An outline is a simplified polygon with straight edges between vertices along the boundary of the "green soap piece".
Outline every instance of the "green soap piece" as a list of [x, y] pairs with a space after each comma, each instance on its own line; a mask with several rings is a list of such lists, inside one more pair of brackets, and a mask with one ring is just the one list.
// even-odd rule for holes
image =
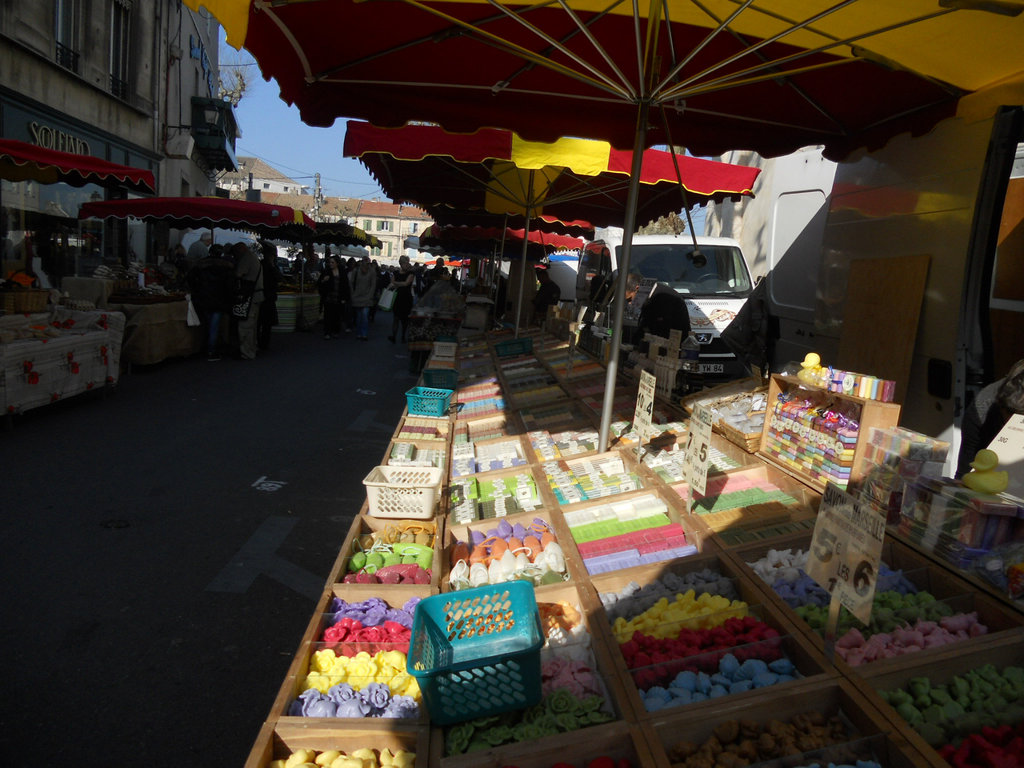
[[915, 706], [922, 712], [933, 705], [930, 695], [926, 694], [923, 694], [915, 697], [914, 702]]
[[427, 552], [423, 552], [414, 556], [413, 562], [421, 567], [422, 569], [427, 570], [431, 568], [432, 564], [433, 552], [428, 550]]
[[912, 701], [908, 700], [901, 703], [895, 707], [897, 712], [903, 719], [909, 723], [921, 717], [920, 713], [914, 705]]
[[546, 571], [539, 580], [539, 585], [543, 586], [544, 585], [560, 583], [564, 580], [561, 574], [553, 571]]
[[365, 567], [367, 557], [365, 552], [356, 552], [350, 559], [348, 568], [349, 572], [357, 572], [361, 570]]
[[961, 700], [969, 695], [970, 689], [970, 685], [963, 677], [956, 675], [950, 681], [949, 685], [953, 695], [956, 699]]
[[918, 730], [921, 737], [932, 747], [936, 749], [944, 745], [948, 741], [944, 729], [933, 723], [924, 722]]
[[410, 554], [405, 555], [401, 556], [401, 564], [414, 564], [416, 561], [416, 555]]
[[949, 720], [955, 720], [965, 715], [966, 713], [964, 707], [954, 700], [950, 700], [943, 704], [942, 707], [943, 716]]
[[931, 683], [928, 677], [919, 676], [909, 679], [907, 686], [907, 690], [915, 699], [923, 695], [929, 694], [931, 687]]
[[921, 710], [921, 715], [926, 723], [941, 724], [944, 722], [944, 713], [941, 707], [933, 704]]
[[366, 560], [365, 569], [367, 573], [372, 573], [384, 565], [384, 555], [379, 552], [372, 552], [366, 555]]
[[949, 692], [943, 688], [933, 688], [930, 693], [931, 699], [937, 705], [942, 706], [952, 702]]
[[396, 565], [401, 563], [401, 557], [397, 554], [393, 552], [388, 552], [383, 555], [383, 565], [384, 567]]
[[887, 696], [887, 700], [894, 708], [906, 702], [913, 702], [911, 697], [904, 689], [897, 689], [884, 693], [883, 695]]

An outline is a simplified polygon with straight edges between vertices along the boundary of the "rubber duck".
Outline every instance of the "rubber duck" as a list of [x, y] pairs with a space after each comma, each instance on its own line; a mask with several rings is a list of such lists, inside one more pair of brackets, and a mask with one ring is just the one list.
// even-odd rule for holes
[[822, 383], [827, 374], [826, 370], [821, 365], [820, 355], [814, 352], [806, 353], [805, 359], [801, 362], [801, 369], [797, 374], [797, 378], [806, 385], [814, 387], [823, 387]]
[[999, 462], [998, 455], [990, 449], [983, 449], [978, 451], [974, 460], [969, 464], [973, 469], [962, 478], [963, 485], [980, 493], [997, 494], [1006, 490], [1009, 480], [1007, 471], [996, 471]]

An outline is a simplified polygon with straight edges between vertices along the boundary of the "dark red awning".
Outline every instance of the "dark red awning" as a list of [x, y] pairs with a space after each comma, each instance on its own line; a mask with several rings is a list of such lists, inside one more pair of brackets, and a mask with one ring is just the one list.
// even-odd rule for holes
[[176, 227], [215, 227], [248, 229], [262, 234], [283, 236], [287, 232], [299, 232], [303, 227], [313, 231], [316, 225], [303, 211], [286, 206], [215, 197], [156, 197], [83, 203], [79, 210], [79, 218], [125, 218], [132, 217], [150, 221], [165, 221]]
[[10, 139], [0, 139], [0, 178], [13, 181], [37, 181], [41, 183], [52, 183], [63, 182], [76, 187], [94, 183], [105, 186], [124, 187], [140, 193], [154, 194], [156, 190], [155, 177], [151, 171], [115, 163], [91, 156], [57, 151]]

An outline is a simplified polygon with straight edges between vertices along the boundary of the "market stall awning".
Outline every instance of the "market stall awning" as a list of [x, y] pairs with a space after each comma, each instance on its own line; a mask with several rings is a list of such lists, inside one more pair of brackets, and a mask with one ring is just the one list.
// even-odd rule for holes
[[148, 170], [122, 165], [91, 156], [53, 150], [12, 139], [0, 139], [0, 178], [12, 181], [35, 181], [46, 184], [62, 182], [75, 186], [97, 184], [108, 187], [123, 187], [140, 193], [153, 194], [156, 186], [154, 174]]
[[562, 234], [531, 230], [492, 227], [440, 226], [435, 225], [427, 228], [420, 237], [420, 243], [425, 248], [434, 248], [449, 253], [480, 256], [489, 255], [497, 248], [509, 248], [504, 257], [518, 258], [523, 248], [524, 236], [527, 242], [527, 259], [538, 261], [547, 255], [559, 251], [582, 250], [584, 243], [582, 239]]
[[313, 239], [316, 243], [371, 248], [381, 248], [381, 241], [375, 236], [367, 233], [362, 229], [344, 222], [317, 222], [316, 227], [316, 233]]
[[265, 236], [287, 239], [303, 239], [309, 237], [315, 229], [314, 221], [302, 211], [291, 207], [217, 197], [182, 197], [174, 198], [158, 197], [121, 200], [86, 202], [80, 207], [79, 218], [136, 218], [148, 221], [162, 221], [179, 228], [232, 228], [249, 230]]
[[[419, 204], [438, 220], [474, 224], [470, 217], [481, 213], [556, 217], [556, 221], [581, 220], [600, 226], [622, 226], [629, 188], [633, 152], [616, 150], [605, 141], [564, 138], [552, 143], [527, 142], [509, 130], [482, 129], [470, 134], [452, 134], [436, 126], [410, 125], [399, 128], [382, 128], [360, 121], [348, 121], [343, 153], [358, 158], [393, 200]], [[649, 148], [643, 153], [639, 184], [638, 221], [645, 222], [688, 207], [750, 195], [760, 169], [702, 159]], [[460, 212], [465, 212], [468, 218], [459, 221]]]

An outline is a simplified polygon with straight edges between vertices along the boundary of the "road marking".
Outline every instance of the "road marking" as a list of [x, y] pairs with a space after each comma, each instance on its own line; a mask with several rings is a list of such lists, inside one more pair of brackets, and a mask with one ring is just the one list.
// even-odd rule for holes
[[356, 390], [357, 394], [370, 395], [376, 395], [376, 391], [367, 389], [361, 389], [361, 388]]
[[252, 483], [251, 487], [261, 491], [267, 491], [271, 492], [279, 490], [285, 485], [287, 484], [287, 481], [280, 481], [270, 480], [264, 475]]
[[242, 594], [248, 591], [258, 576], [262, 574], [299, 593], [314, 600], [322, 594], [325, 580], [278, 556], [277, 552], [297, 522], [297, 518], [271, 516], [265, 520], [223, 569], [206, 587], [206, 591]]
[[384, 424], [375, 420], [377, 411], [372, 409], [364, 409], [358, 415], [354, 421], [349, 425], [348, 430], [355, 431], [369, 431], [367, 430], [393, 432], [394, 428], [392, 424]]

